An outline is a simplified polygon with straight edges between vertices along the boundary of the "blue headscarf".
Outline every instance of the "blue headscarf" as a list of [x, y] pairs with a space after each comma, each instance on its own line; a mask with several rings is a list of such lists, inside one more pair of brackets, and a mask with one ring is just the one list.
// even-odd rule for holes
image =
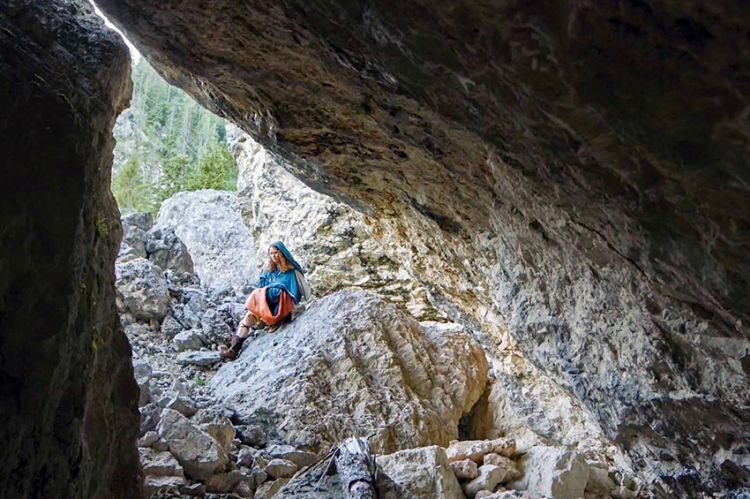
[[281, 241], [277, 241], [270, 245], [280, 251], [288, 262], [297, 270], [301, 273], [304, 274], [303, 270], [299, 263], [294, 259], [292, 255], [286, 247]]

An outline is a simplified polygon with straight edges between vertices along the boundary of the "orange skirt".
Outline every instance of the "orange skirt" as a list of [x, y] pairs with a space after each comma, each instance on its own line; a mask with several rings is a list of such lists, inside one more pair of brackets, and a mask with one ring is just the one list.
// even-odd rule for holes
[[253, 314], [269, 326], [275, 325], [292, 313], [294, 306], [293, 300], [287, 292], [282, 290], [280, 294], [279, 301], [276, 314], [272, 314], [271, 310], [267, 301], [266, 294], [266, 287], [262, 287], [254, 290], [248, 298], [246, 302], [246, 308]]

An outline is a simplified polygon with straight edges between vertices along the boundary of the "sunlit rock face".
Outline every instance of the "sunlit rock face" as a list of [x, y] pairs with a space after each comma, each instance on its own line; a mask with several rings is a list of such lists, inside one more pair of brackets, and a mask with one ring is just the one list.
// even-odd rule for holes
[[576, 399], [608, 438], [626, 451], [642, 477], [663, 493], [685, 495], [699, 489], [736, 489], [748, 480], [742, 452], [749, 442], [750, 321], [747, 253], [750, 248], [748, 80], [749, 7], [721, 2], [511, 2], [463, 4], [398, 2], [160, 2], [103, 0], [102, 4], [167, 78], [243, 128], [273, 152], [284, 156], [289, 170], [315, 189], [329, 193], [379, 221], [376, 236], [392, 242], [398, 262], [429, 288], [433, 304], [473, 327], [489, 351], [516, 351]]
[[399, 239], [386, 239], [381, 236], [382, 230], [377, 221], [326, 195], [315, 191], [284, 169], [285, 159], [271, 153], [238, 128], [229, 126], [227, 131], [230, 148], [238, 166], [237, 200], [242, 207], [242, 217], [251, 234], [257, 249], [257, 261], [266, 262], [269, 245], [281, 239], [304, 267], [314, 295], [321, 296], [351, 286], [370, 290], [386, 298], [391, 302], [401, 304], [417, 319], [428, 320], [445, 317], [429, 303], [424, 289], [398, 261], [396, 255], [404, 242]]
[[114, 262], [121, 234], [119, 215], [109, 189], [113, 142], [111, 131], [117, 114], [125, 107], [131, 94], [127, 49], [99, 20], [88, 3], [65, 0], [8, 1], [0, 7], [0, 240], [0, 460], [0, 497], [139, 498], [140, 471], [135, 446], [139, 421], [137, 408], [138, 390], [132, 375], [130, 348], [120, 328], [115, 305]]
[[287, 443], [321, 452], [352, 436], [367, 435], [374, 452], [383, 453], [435, 443], [445, 446], [458, 436], [458, 423], [473, 407], [485, 389], [488, 367], [482, 348], [460, 327], [417, 322], [381, 298], [367, 292], [346, 289], [317, 300], [297, 319], [277, 333], [248, 340], [238, 361], [224, 365], [210, 382], [214, 396], [233, 410], [237, 420], [244, 423], [259, 422], [266, 433]]

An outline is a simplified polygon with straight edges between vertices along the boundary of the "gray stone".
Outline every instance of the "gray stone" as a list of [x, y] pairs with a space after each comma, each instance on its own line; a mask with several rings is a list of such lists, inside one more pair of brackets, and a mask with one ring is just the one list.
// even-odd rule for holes
[[[154, 221], [150, 212], [140, 212], [138, 213], [132, 213], [125, 215], [120, 219], [123, 227], [123, 238], [128, 239], [128, 231], [132, 228], [140, 229], [145, 234], [153, 227]], [[145, 238], [143, 238], [143, 242], [145, 243]]]
[[139, 392], [138, 407], [140, 408], [152, 402], [152, 395], [148, 381], [138, 384]]
[[149, 403], [139, 409], [140, 413], [140, 434], [143, 435], [150, 431], [155, 430], [159, 422], [162, 409], [161, 407], [154, 403]]
[[589, 475], [585, 490], [586, 493], [603, 497], [613, 492], [617, 487], [617, 485], [609, 475], [609, 471], [606, 467], [589, 464]]
[[504, 477], [501, 481], [501, 483], [510, 481], [514, 481], [520, 478], [521, 474], [517, 467], [515, 462], [507, 457], [495, 453], [491, 453], [484, 456], [484, 464], [497, 466], [503, 469]]
[[177, 361], [182, 365], [193, 365], [201, 367], [209, 367], [221, 361], [221, 358], [218, 351], [188, 351], [178, 354]]
[[243, 444], [253, 447], [263, 447], [266, 443], [266, 437], [260, 425], [236, 425], [235, 428], [237, 435]]
[[137, 443], [138, 447], [150, 447], [158, 440], [158, 436], [156, 432], [152, 431], [148, 431], [141, 437], [139, 439]]
[[273, 498], [276, 494], [290, 479], [281, 478], [271, 481], [262, 483], [257, 489], [254, 496], [254, 499], [269, 499]]
[[534, 495], [541, 495], [550, 497], [554, 499], [576, 499], [582, 497], [588, 480], [589, 472], [588, 466], [584, 458], [578, 454], [564, 449], [542, 446], [535, 446], [530, 449], [522, 456], [518, 462], [522, 475], [520, 480], [510, 483], [507, 487]]
[[236, 485], [242, 480], [243, 476], [239, 471], [234, 470], [226, 473], [219, 473], [215, 474], [208, 479], [205, 484], [206, 486], [206, 490], [210, 492], [223, 493], [227, 493], [233, 490]]
[[193, 263], [187, 248], [184, 244], [172, 229], [166, 228], [154, 227], [148, 232], [145, 248], [149, 260], [162, 269], [162, 271], [171, 270], [188, 274], [193, 273]]
[[222, 416], [218, 416], [211, 421], [206, 423], [201, 423], [200, 427], [216, 440], [227, 453], [228, 453], [235, 435], [235, 430], [230, 420], [226, 417]]
[[144, 491], [146, 498], [158, 493], [165, 495], [173, 494], [181, 490], [181, 488], [187, 484], [185, 478], [181, 476], [162, 476], [146, 475], [144, 481]]
[[167, 451], [169, 450], [169, 446], [167, 442], [163, 439], [160, 438], [153, 442], [151, 446], [155, 451], [164, 452], [162, 451]]
[[165, 318], [161, 325], [161, 332], [167, 336], [167, 337], [172, 338], [183, 330], [184, 328], [175, 318], [170, 312]]
[[139, 452], [143, 471], [145, 475], [158, 476], [183, 476], [183, 469], [171, 453], [167, 452], [158, 452], [148, 448], [139, 448]]
[[[125, 334], [130, 338], [143, 338], [150, 337], [153, 332], [147, 324], [138, 323], [134, 322], [129, 322], [125, 327]], [[132, 317], [134, 321], [136, 319], [130, 314], [126, 313], [120, 317]]]
[[183, 467], [187, 475], [197, 480], [206, 480], [218, 470], [228, 463], [228, 458], [226, 453], [212, 437], [202, 431], [181, 414], [176, 411], [165, 408], [157, 429], [158, 435], [168, 443], [169, 450]]
[[444, 450], [437, 446], [405, 450], [376, 458], [376, 463], [379, 470], [377, 480], [378, 496], [384, 499], [399, 499], [404, 497], [446, 499], [463, 499], [461, 488], [448, 461]]
[[508, 490], [503, 490], [492, 492], [484, 490], [480, 490], [475, 497], [475, 499], [532, 499], [532, 496], [516, 491]]
[[317, 456], [313, 453], [300, 450], [288, 445], [272, 445], [265, 449], [265, 453], [273, 458], [278, 458], [293, 462], [300, 468], [302, 468], [311, 464], [316, 460]]
[[139, 253], [135, 250], [123, 242], [121, 243], [117, 257], [117, 261], [124, 263], [128, 261], [132, 260], [136, 258], [142, 258], [145, 256]]
[[233, 490], [234, 494], [238, 495], [244, 498], [248, 498], [252, 497], [254, 492], [253, 488], [250, 482], [240, 481]]
[[256, 486], [265, 483], [268, 479], [268, 475], [263, 469], [257, 468], [253, 468], [251, 471], [251, 475]]
[[151, 367], [147, 361], [142, 359], [134, 359], [132, 364], [133, 366], [133, 372], [136, 382], [140, 383], [149, 379], [152, 375], [152, 371]]
[[232, 419], [234, 415], [234, 411], [230, 408], [227, 407], [222, 404], [214, 402], [209, 407], [205, 407], [199, 410], [193, 418], [194, 422], [197, 424], [206, 424], [215, 423], [221, 421], [224, 425], [223, 421], [226, 419]]
[[251, 468], [254, 466], [256, 453], [257, 451], [250, 449], [246, 447], [242, 447], [239, 451], [237, 458], [237, 466], [245, 466]]
[[184, 397], [189, 397], [189, 390], [188, 385], [185, 380], [180, 378], [176, 378], [172, 383], [168, 390], [168, 391], [174, 395]]
[[178, 490], [183, 495], [188, 496], [203, 497], [206, 493], [206, 488], [204, 484], [200, 483], [194, 483], [180, 486]]
[[516, 444], [514, 439], [499, 438], [491, 440], [480, 440], [452, 441], [446, 451], [449, 462], [459, 461], [469, 459], [479, 464], [483, 462], [485, 455], [493, 453], [508, 457], [514, 455], [516, 451]]
[[479, 475], [474, 479], [463, 486], [466, 497], [473, 498], [481, 491], [487, 491], [492, 492], [497, 485], [503, 482], [506, 476], [506, 471], [502, 468], [498, 466], [490, 464], [484, 464], [478, 468]]
[[177, 351], [180, 352], [188, 350], [198, 350], [205, 346], [196, 330], [186, 330], [188, 331], [183, 331], [175, 335], [172, 341]]
[[148, 321], [152, 319], [160, 321], [166, 316], [170, 299], [166, 283], [160, 269], [144, 258], [138, 258], [122, 263], [118, 262], [115, 267], [117, 279], [116, 284], [118, 310], [122, 313], [129, 313], [139, 320]]
[[189, 398], [185, 396], [180, 395], [171, 397], [165, 405], [166, 408], [174, 410], [180, 413], [188, 418], [192, 417], [198, 410], [195, 406], [195, 403]]
[[199, 277], [193, 273], [185, 272], [173, 269], [166, 269], [164, 273], [165, 278], [172, 292], [178, 294], [183, 288], [200, 287], [201, 283]]
[[264, 260], [259, 260], [253, 236], [241, 217], [241, 207], [234, 193], [210, 190], [177, 193], [162, 203], [156, 223], [157, 227], [171, 228], [187, 246], [195, 264], [195, 272], [206, 286], [212, 288], [230, 287], [242, 293], [247, 281], [255, 282], [258, 278], [260, 265]]
[[264, 467], [264, 471], [270, 476], [274, 478], [290, 478], [298, 471], [299, 467], [294, 463], [284, 459], [274, 458]]
[[204, 335], [215, 342], [223, 342], [223, 338], [233, 333], [232, 328], [226, 323], [224, 319], [218, 311], [214, 309], [208, 309], [203, 315], [201, 321], [201, 329]]
[[145, 259], [147, 255], [145, 247], [147, 238], [147, 233], [153, 225], [153, 221], [150, 213], [134, 213], [122, 217], [121, 222], [123, 233], [122, 245], [126, 246], [132, 250], [134, 254]]
[[462, 480], [471, 480], [477, 477], [479, 473], [477, 463], [469, 459], [462, 460], [456, 461], [449, 463], [457, 479]]

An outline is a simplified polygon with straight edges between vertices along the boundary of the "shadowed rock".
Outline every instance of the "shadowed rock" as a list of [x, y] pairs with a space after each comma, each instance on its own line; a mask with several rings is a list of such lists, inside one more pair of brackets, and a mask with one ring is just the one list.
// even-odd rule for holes
[[0, 301], [0, 497], [132, 498], [141, 496], [138, 459], [135, 446], [138, 430], [138, 389], [134, 380], [129, 346], [119, 325], [115, 303], [113, 266], [121, 236], [119, 216], [109, 188], [113, 141], [111, 131], [117, 114], [126, 106], [130, 96], [129, 62], [125, 45], [104, 26], [87, 2], [67, 0], [6, 0], [0, 10]]

